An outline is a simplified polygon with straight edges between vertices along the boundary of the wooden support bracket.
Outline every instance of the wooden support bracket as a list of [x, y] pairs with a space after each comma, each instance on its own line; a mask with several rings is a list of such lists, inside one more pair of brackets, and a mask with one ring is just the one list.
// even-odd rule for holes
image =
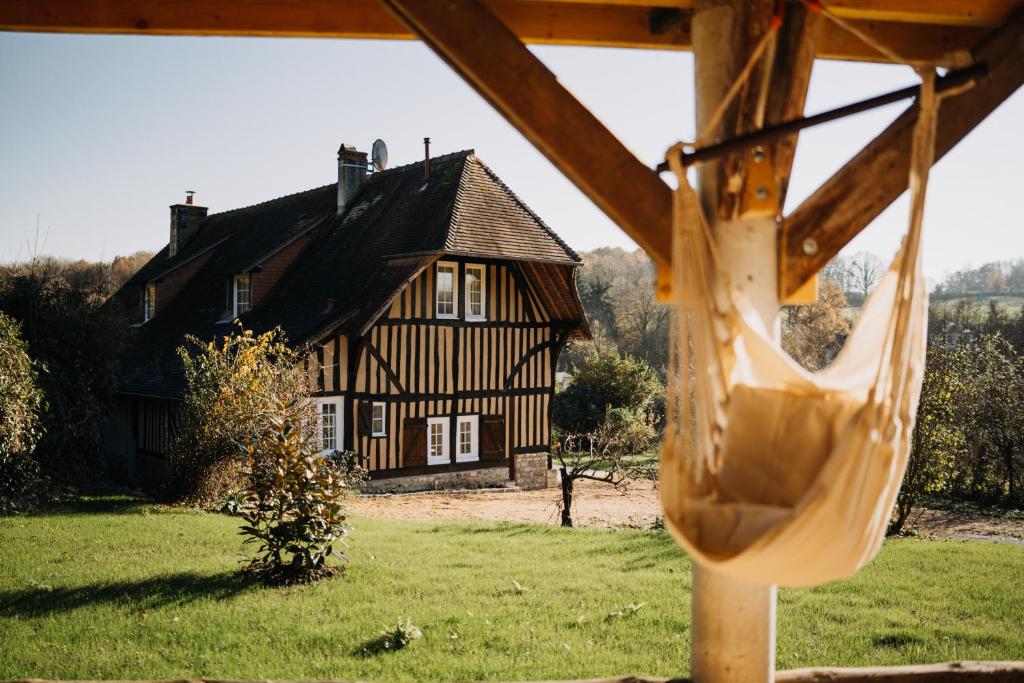
[[[780, 241], [779, 278], [780, 297], [784, 298], [796, 291], [826, 264], [907, 188], [912, 133], [917, 114], [916, 104], [910, 107], [886, 129], [797, 208], [784, 222]], [[940, 159], [1024, 83], [1024, 5], [1020, 5], [1009, 18], [972, 52], [974, 60], [988, 64], [989, 75], [965, 93], [951, 97], [943, 102], [938, 113], [935, 160]]]

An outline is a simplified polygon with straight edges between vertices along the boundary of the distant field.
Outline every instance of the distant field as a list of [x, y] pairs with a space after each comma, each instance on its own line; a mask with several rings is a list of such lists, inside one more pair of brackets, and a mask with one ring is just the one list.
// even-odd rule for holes
[[[626, 674], [669, 676], [686, 673], [689, 662], [690, 563], [664, 531], [564, 529], [548, 525], [408, 522], [356, 518], [350, 569], [344, 576], [306, 587], [273, 590], [244, 584], [237, 576], [239, 540], [235, 518], [156, 507], [126, 500], [98, 500], [65, 512], [0, 519], [0, 679], [35, 677], [75, 679], [228, 678], [407, 680], [526, 680], [587, 678]], [[963, 659], [1024, 659], [1023, 547], [993, 543], [903, 539], [887, 542], [879, 558], [855, 578], [812, 589], [779, 591], [779, 666], [895, 664]], [[363, 648], [401, 617], [411, 617], [424, 637], [396, 654], [368, 654]]]
[[960, 301], [973, 301], [982, 306], [987, 306], [990, 300], [995, 300], [1001, 308], [1015, 312], [1024, 307], [1024, 296], [1008, 295], [978, 295], [974, 296], [969, 296], [952, 299], [933, 299], [932, 304], [938, 306], [954, 306]]
[[[931, 305], [938, 307], [952, 307], [961, 301], [972, 301], [981, 306], [987, 307], [990, 300], [995, 300], [1002, 310], [1012, 313], [1018, 312], [1024, 305], [1024, 296], [1010, 295], [977, 295], [975, 296], [968, 296], [951, 299], [931, 299]], [[860, 316], [863, 307], [857, 306], [848, 306], [844, 311], [844, 316], [852, 323], [856, 323]]]

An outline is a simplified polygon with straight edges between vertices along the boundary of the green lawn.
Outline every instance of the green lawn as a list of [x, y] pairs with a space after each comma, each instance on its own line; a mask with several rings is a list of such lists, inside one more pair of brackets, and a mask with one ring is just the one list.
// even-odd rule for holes
[[[688, 670], [690, 564], [666, 534], [654, 531], [569, 529], [544, 526], [356, 520], [349, 572], [342, 577], [300, 588], [272, 589], [244, 585], [235, 575], [240, 547], [234, 518], [100, 499], [64, 512], [0, 519], [0, 678], [180, 678], [545, 679], [597, 677], [618, 674], [675, 675]], [[1024, 547], [974, 542], [943, 542], [909, 539], [889, 542], [875, 562], [854, 579], [811, 590], [781, 590], [779, 610], [779, 666], [846, 665], [979, 659], [1024, 659]], [[424, 637], [398, 653], [368, 655], [361, 651], [384, 628], [407, 616], [423, 629]], [[630, 603], [644, 603], [633, 616], [607, 617]]]

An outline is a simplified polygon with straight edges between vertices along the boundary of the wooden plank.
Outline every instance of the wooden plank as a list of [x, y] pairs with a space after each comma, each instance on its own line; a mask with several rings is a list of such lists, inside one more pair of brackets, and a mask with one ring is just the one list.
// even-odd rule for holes
[[[12, 31], [160, 35], [256, 36], [388, 39], [414, 39], [414, 35], [376, 0], [266, 0], [257, 4], [244, 0], [3, 0], [0, 4], [0, 30]], [[598, 3], [573, 0], [486, 0], [486, 4], [525, 43], [690, 50], [690, 11], [693, 0], [604, 0]], [[970, 49], [984, 32], [977, 28], [997, 21], [1017, 0], [984, 0], [975, 12], [977, 20], [969, 22], [960, 14], [920, 11], [929, 4], [913, 0], [898, 0], [890, 13], [882, 6], [860, 12], [850, 10], [861, 26], [889, 44], [900, 45], [913, 59], [932, 59], [951, 49]], [[830, 24], [823, 28], [818, 57], [833, 59], [884, 61], [873, 49]], [[651, 29], [651, 9], [661, 7], [677, 7], [684, 11], [680, 21], [656, 32]], [[919, 14], [926, 19], [950, 26], [917, 25], [905, 22]], [[836, 8], [840, 14], [849, 14], [844, 8]], [[846, 0], [849, 4], [866, 0]]]
[[[0, 30], [112, 34], [252, 36], [390, 39], [414, 39], [414, 35], [377, 0], [268, 0], [254, 4], [248, 0], [119, 0], [107, 2], [96, 0], [3, 0], [0, 4]], [[655, 34], [650, 27], [650, 5], [608, 4], [583, 4], [546, 1], [489, 0], [489, 6], [522, 40], [536, 44], [589, 45], [687, 50], [690, 44], [688, 19]]]
[[826, 0], [825, 5], [838, 16], [851, 19], [943, 25], [978, 26], [993, 28], [1000, 26], [1014, 9], [1020, 4], [1019, 0], [972, 0], [968, 2], [960, 0]]
[[650, 169], [641, 163], [601, 122], [561, 85], [556, 77], [488, 8], [476, 0], [450, 0], [444, 3], [427, 0], [383, 0], [398, 16], [522, 133], [653, 258], [664, 263], [670, 253], [671, 189]]
[[[912, 129], [917, 115], [916, 104], [912, 106], [797, 208], [783, 224], [784, 250], [780, 254], [780, 293], [784, 296], [792, 293], [818, 271], [907, 188]], [[967, 92], [945, 100], [939, 109], [935, 156], [936, 161], [941, 158], [1024, 83], [1024, 4], [974, 52], [975, 61], [984, 61], [989, 67], [989, 76]]]
[[[948, 60], [946, 56], [958, 50], [973, 49], [991, 30], [983, 26], [951, 26], [889, 22], [874, 20], [850, 20], [849, 22], [881, 44], [892, 47], [900, 55], [914, 62], [941, 64]], [[844, 29], [829, 21], [823, 29], [817, 56], [823, 59], [892, 63], [889, 59]]]
[[[802, 117], [814, 61], [825, 20], [821, 16], [808, 11], [803, 4], [787, 3], [783, 26], [780, 33], [766, 105], [765, 124], [772, 125]], [[787, 192], [798, 136], [793, 135], [782, 139], [774, 145], [772, 151], [775, 186], [774, 201], [777, 213], [781, 213]]]

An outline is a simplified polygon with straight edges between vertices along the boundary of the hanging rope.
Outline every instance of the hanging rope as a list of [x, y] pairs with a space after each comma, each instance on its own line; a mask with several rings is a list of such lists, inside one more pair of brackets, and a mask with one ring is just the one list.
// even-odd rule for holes
[[900, 64], [914, 64], [915, 60], [908, 59], [890, 47], [877, 40], [869, 34], [836, 14], [818, 0], [800, 0], [808, 9], [821, 15], [895, 63]]
[[732, 104], [743, 87], [748, 81], [754, 69], [769, 45], [773, 43], [777, 35], [780, 24], [773, 22], [770, 29], [761, 37], [740, 73], [734, 81], [714, 112], [712, 116], [697, 138], [696, 146], [702, 146], [708, 142], [710, 137], [720, 124], [725, 113]]

